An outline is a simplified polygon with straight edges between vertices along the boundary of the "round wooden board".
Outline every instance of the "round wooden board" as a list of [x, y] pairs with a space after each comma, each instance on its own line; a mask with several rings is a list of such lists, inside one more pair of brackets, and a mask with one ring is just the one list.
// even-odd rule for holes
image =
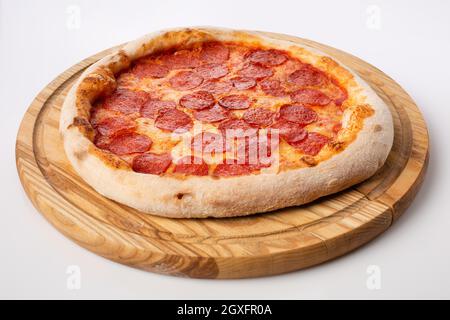
[[150, 271], [174, 275], [201, 278], [239, 278], [272, 275], [305, 268], [340, 256], [362, 245], [383, 232], [402, 214], [414, 198], [424, 177], [428, 158], [428, 137], [426, 125], [418, 108], [405, 91], [394, 81], [378, 69], [359, 59], [339, 50], [314, 42], [280, 34], [264, 33], [269, 36], [308, 45], [330, 54], [354, 70], [369, 83], [390, 107], [395, 121], [395, 139], [393, 148], [384, 167], [374, 176], [363, 183], [336, 194], [318, 200], [310, 204], [247, 217], [218, 219], [170, 219], [145, 214], [110, 200], [97, 193], [74, 172], [65, 155], [58, 129], [60, 109], [69, 88], [84, 69], [114, 49], [106, 50], [75, 65], [60, 75], [39, 93], [25, 114], [17, 137], [16, 159], [19, 176], [26, 192], [38, 210], [62, 233], [87, 249], [107, 258], [131, 266]]

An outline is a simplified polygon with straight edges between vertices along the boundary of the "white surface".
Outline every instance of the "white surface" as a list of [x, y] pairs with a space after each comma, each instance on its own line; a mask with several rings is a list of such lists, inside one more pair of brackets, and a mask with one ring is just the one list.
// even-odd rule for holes
[[[335, 1], [236, 1], [116, 1], [34, 1], [0, 0], [0, 103], [1, 171], [0, 192], [2, 213], [0, 237], [0, 298], [136, 298], [181, 299], [223, 298], [270, 299], [287, 298], [450, 298], [450, 176], [449, 153], [450, 101], [449, 88], [450, 54], [450, 1], [347, 1], [343, 3]], [[161, 28], [191, 25], [206, 25], [265, 30], [290, 34], [312, 39], [347, 51], [373, 64], [391, 76], [406, 89], [421, 108], [428, 124], [432, 146], [429, 170], [422, 189], [405, 215], [389, 230], [374, 241], [352, 253], [331, 262], [305, 270], [279, 276], [245, 280], [205, 280], [185, 279], [148, 273], [123, 266], [97, 256], [66, 239], [41, 217], [26, 197], [16, 173], [14, 148], [17, 130], [23, 114], [35, 95], [49, 82], [68, 67], [101, 50]], [[72, 265], [80, 266], [81, 274], [81, 289], [68, 290], [66, 269]], [[369, 290], [366, 283], [369, 276], [366, 272], [369, 265], [378, 265], [381, 272], [381, 289]], [[78, 7], [80, 11], [79, 29], [75, 15]]]

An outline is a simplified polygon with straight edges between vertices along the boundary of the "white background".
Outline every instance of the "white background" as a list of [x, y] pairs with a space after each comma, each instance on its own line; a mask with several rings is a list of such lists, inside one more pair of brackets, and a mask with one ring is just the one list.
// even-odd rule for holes
[[[284, 1], [280, 0], [258, 1], [231, 0], [211, 1], [77, 1], [32, 1], [0, 0], [0, 144], [1, 148], [0, 205], [0, 298], [156, 298], [161, 299], [244, 298], [248, 299], [311, 298], [450, 298], [450, 167], [449, 163], [450, 123], [450, 32], [450, 1]], [[246, 280], [200, 280], [179, 278], [148, 273], [123, 266], [97, 256], [69, 241], [46, 222], [34, 208], [24, 193], [16, 173], [14, 147], [18, 126], [25, 111], [36, 94], [49, 82], [68, 67], [101, 50], [162, 28], [193, 25], [207, 25], [264, 30], [285, 33], [312, 39], [347, 51], [373, 64], [391, 76], [407, 90], [420, 107], [428, 124], [431, 140], [431, 157], [428, 174], [422, 189], [405, 215], [387, 232], [367, 245], [339, 259], [305, 270], [284, 275]], [[68, 290], [66, 269], [71, 265], [79, 266], [81, 273], [81, 289]], [[367, 289], [368, 265], [377, 265], [381, 271], [381, 288], [376, 290]], [[80, 20], [73, 14], [80, 9]]]

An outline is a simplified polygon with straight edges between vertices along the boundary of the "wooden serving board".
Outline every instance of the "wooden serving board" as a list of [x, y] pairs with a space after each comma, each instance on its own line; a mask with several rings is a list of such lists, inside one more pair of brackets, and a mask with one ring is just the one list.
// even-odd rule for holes
[[25, 114], [17, 136], [16, 153], [17, 168], [24, 189], [35, 206], [59, 231], [85, 248], [109, 259], [134, 267], [155, 272], [181, 276], [201, 278], [238, 278], [262, 276], [283, 273], [315, 265], [342, 255], [364, 244], [386, 230], [408, 207], [420, 187], [426, 171], [429, 145], [426, 125], [420, 111], [405, 91], [393, 80], [376, 68], [349, 54], [315, 42], [278, 34], [264, 33], [269, 36], [308, 45], [332, 55], [354, 70], [369, 83], [390, 107], [395, 121], [395, 139], [393, 148], [384, 167], [374, 176], [363, 183], [339, 193], [318, 200], [310, 204], [247, 217], [216, 219], [170, 219], [145, 214], [105, 198], [96, 192], [75, 173], [65, 155], [58, 129], [60, 110], [68, 90], [83, 70], [113, 50], [107, 50], [84, 60], [64, 72], [40, 92]]

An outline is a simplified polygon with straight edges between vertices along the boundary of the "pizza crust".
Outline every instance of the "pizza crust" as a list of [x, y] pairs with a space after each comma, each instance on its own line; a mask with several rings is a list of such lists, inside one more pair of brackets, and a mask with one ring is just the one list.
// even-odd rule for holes
[[[388, 107], [364, 81], [347, 68], [355, 80], [355, 89], [364, 95], [365, 102], [374, 110], [374, 114], [364, 120], [364, 124], [354, 141], [339, 153], [313, 167], [286, 170], [276, 174], [270, 173], [222, 178], [190, 176], [182, 180], [172, 177], [138, 173], [131, 170], [112, 155], [108, 156], [98, 150], [89, 138], [88, 126], [73, 125], [80, 118], [90, 110], [83, 110], [83, 105], [89, 107], [89, 102], [80, 103], [80, 88], [86, 78], [93, 77], [91, 82], [107, 88], [112, 79], [111, 75], [129, 66], [130, 62], [155, 50], [161, 50], [182, 43], [210, 40], [231, 40], [258, 41], [280, 48], [302, 47], [322, 57], [327, 55], [314, 49], [296, 45], [288, 41], [276, 40], [255, 33], [214, 28], [196, 28], [194, 29], [175, 29], [153, 33], [128, 44], [121, 50], [102, 59], [87, 69], [73, 86], [67, 96], [61, 112], [60, 127], [67, 156], [76, 171], [85, 181], [102, 195], [146, 213], [168, 217], [181, 218], [223, 217], [240, 216], [308, 203], [320, 197], [337, 192], [362, 181], [373, 175], [385, 162], [393, 143], [393, 121]], [[88, 97], [91, 101], [96, 97]]]

